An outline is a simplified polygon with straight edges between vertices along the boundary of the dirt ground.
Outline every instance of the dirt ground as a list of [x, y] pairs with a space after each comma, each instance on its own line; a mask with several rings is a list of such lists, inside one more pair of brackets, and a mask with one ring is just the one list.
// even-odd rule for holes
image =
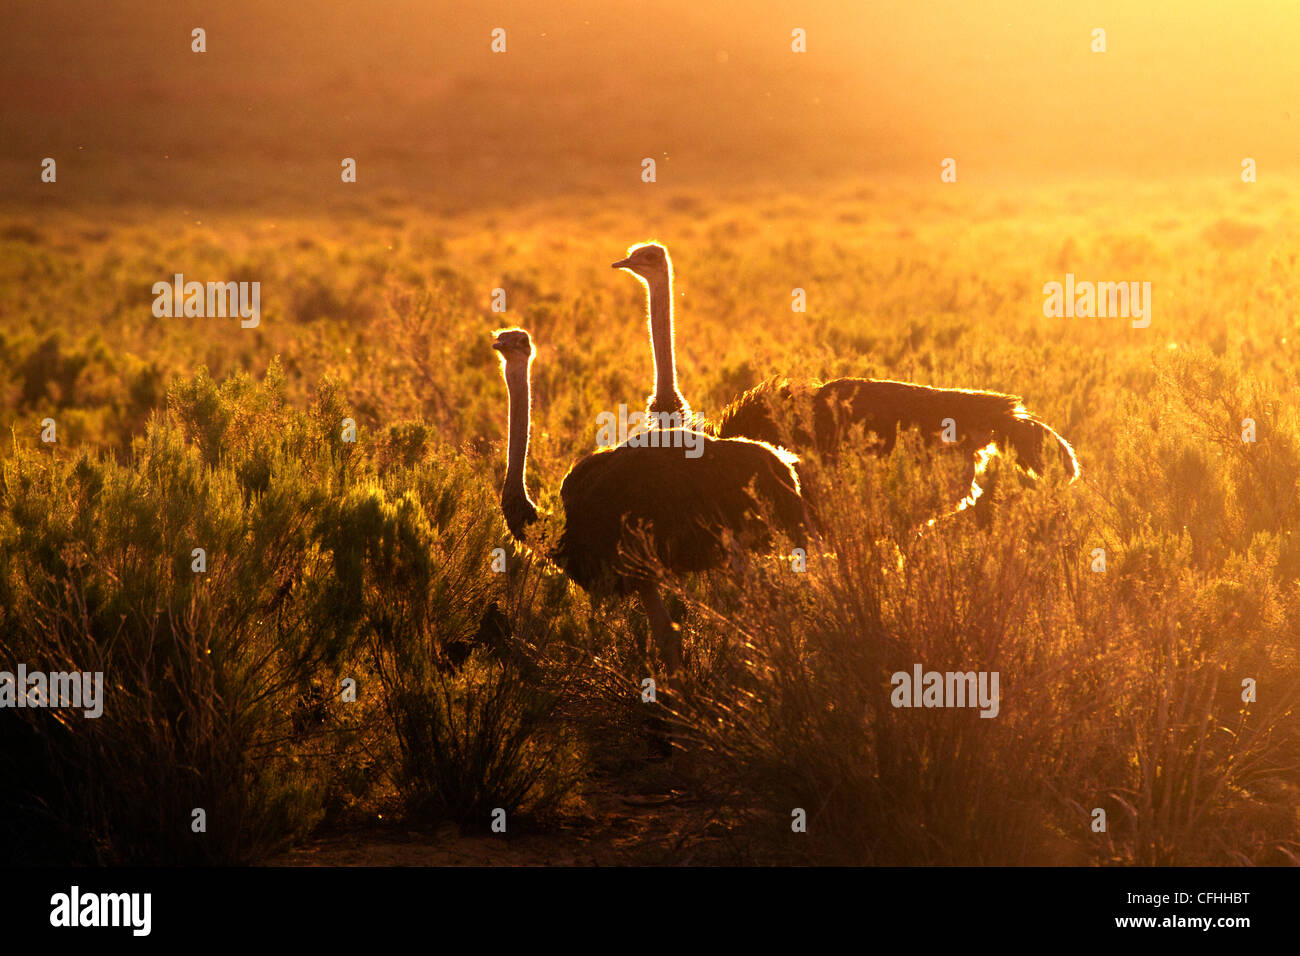
[[660, 763], [626, 775], [596, 777], [584, 796], [587, 813], [551, 830], [513, 833], [508, 829], [505, 834], [464, 833], [452, 823], [422, 830], [403, 825], [385, 825], [321, 835], [268, 861], [271, 866], [514, 866], [734, 865], [745, 861], [745, 855], [704, 800], [680, 788], [681, 781]]

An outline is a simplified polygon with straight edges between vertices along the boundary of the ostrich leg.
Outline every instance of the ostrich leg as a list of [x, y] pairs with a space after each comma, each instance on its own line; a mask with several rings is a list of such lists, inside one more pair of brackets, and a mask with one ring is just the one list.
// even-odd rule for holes
[[682, 668], [680, 631], [671, 619], [654, 582], [642, 581], [637, 583], [637, 589], [648, 616], [653, 637], [658, 645], [669, 672], [665, 677], [659, 690], [657, 700], [661, 706], [655, 708], [649, 720], [650, 739], [655, 750], [662, 757], [670, 759], [673, 753], [671, 715], [676, 705], [676, 684]]
[[682, 671], [681, 638], [680, 630], [671, 619], [655, 584], [650, 581], [640, 581], [636, 587], [649, 619], [652, 634], [659, 648], [669, 672], [669, 677], [674, 678]]

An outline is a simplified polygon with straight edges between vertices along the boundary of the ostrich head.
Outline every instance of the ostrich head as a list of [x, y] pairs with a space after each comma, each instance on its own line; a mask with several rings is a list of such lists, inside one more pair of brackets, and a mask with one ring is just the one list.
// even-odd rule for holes
[[522, 329], [514, 328], [494, 330], [492, 348], [500, 353], [503, 363], [508, 367], [517, 362], [530, 362], [534, 356], [534, 350], [529, 333]]
[[658, 242], [651, 242], [629, 248], [627, 257], [611, 264], [613, 268], [626, 269], [644, 280], [670, 273], [671, 265], [666, 248]]

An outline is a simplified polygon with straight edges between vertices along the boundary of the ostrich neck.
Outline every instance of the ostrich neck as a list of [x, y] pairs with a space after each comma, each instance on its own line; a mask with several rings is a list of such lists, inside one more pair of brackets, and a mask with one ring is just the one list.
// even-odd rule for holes
[[676, 399], [677, 393], [675, 367], [672, 289], [670, 275], [664, 273], [648, 279], [649, 314], [655, 369], [655, 398], [659, 403]]
[[527, 363], [508, 363], [505, 375], [508, 391], [508, 437], [507, 470], [502, 492], [503, 500], [512, 496], [521, 501], [526, 501], [525, 473], [529, 441], [531, 406], [530, 370]]

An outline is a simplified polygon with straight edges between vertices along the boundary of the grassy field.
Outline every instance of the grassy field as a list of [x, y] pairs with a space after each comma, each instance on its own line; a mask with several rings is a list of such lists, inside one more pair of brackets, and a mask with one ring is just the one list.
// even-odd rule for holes
[[[332, 835], [415, 831], [432, 862], [448, 831], [479, 841], [473, 861], [619, 860], [712, 862], [1279, 864], [1300, 863], [1300, 416], [1295, 399], [1298, 193], [1292, 185], [1209, 180], [978, 187], [859, 176], [800, 187], [670, 188], [437, 211], [383, 194], [313, 215], [119, 204], [5, 211], [0, 220], [0, 408], [11, 431], [0, 471], [0, 661], [106, 672], [110, 699], [102, 719], [68, 721], [53, 711], [0, 712], [0, 839], [30, 860], [255, 862]], [[690, 704], [678, 717], [683, 749], [667, 764], [651, 759], [651, 718], [639, 695], [646, 619], [635, 602], [596, 604], [511, 544], [495, 502], [504, 468], [505, 394], [489, 330], [518, 323], [536, 340], [532, 485], [552, 511], [568, 464], [594, 447], [598, 413], [642, 405], [652, 383], [641, 287], [608, 264], [649, 237], [667, 242], [675, 258], [680, 385], [696, 409], [711, 414], [767, 375], [865, 375], [1012, 392], [1075, 444], [1084, 477], [1026, 485], [1000, 464], [990, 507], [914, 535], [960, 483], [957, 463], [906, 439], [891, 456], [809, 464], [835, 515], [801, 575], [773, 557], [676, 585], [671, 604], [685, 628]], [[930, 669], [1000, 671], [1001, 714], [890, 707], [890, 675], [920, 662]], [[173, 275], [261, 282], [262, 322], [152, 317], [152, 285]], [[1152, 282], [1153, 320], [1044, 317], [1042, 285], [1077, 278]], [[610, 804], [649, 792], [679, 797], [636, 838], [612, 831]], [[490, 813], [508, 812], [510, 839], [491, 845]], [[191, 808], [207, 809], [208, 832], [190, 831]], [[807, 313], [790, 312], [792, 288], [807, 290]], [[808, 833], [791, 833], [792, 809], [807, 810]], [[355, 704], [339, 698], [345, 677], [359, 682]], [[206, 549], [207, 571], [191, 571], [192, 548]], [[55, 419], [58, 443], [41, 442], [44, 418]], [[341, 440], [345, 417], [358, 423], [355, 445]], [[506, 574], [490, 567], [497, 547], [508, 550]]]
[[[104, 671], [104, 715], [0, 707], [0, 847], [22, 863], [429, 863], [1300, 864], [1300, 413], [1296, 382], [1300, 231], [1294, 6], [1280, 0], [1099, 0], [1074, 10], [1027, 0], [695, 3], [373, 0], [369, 4], [54, 0], [15, 5], [0, 50], [0, 527], [0, 669]], [[1011, 392], [1075, 445], [1083, 478], [1026, 482], [1007, 460], [994, 462], [981, 505], [916, 533], [965, 491], [961, 463], [906, 435], [892, 453], [803, 462], [827, 522], [796, 573], [786, 541], [713, 574], [674, 582], [668, 606], [684, 630], [687, 673], [672, 716], [641, 700], [647, 620], [636, 601], [594, 602], [509, 538], [497, 501], [505, 466], [506, 394], [490, 331], [520, 324], [536, 341], [530, 488], [552, 513], [568, 466], [595, 446], [600, 413], [642, 408], [653, 378], [642, 287], [608, 265], [648, 238], [666, 242], [674, 258], [680, 386], [706, 416], [769, 375], [881, 377]], [[914, 667], [1000, 674], [1000, 711], [893, 708], [891, 675]], [[154, 283], [185, 279], [260, 283], [260, 321], [154, 316]], [[1151, 323], [1044, 315], [1045, 283], [1150, 282]]]

